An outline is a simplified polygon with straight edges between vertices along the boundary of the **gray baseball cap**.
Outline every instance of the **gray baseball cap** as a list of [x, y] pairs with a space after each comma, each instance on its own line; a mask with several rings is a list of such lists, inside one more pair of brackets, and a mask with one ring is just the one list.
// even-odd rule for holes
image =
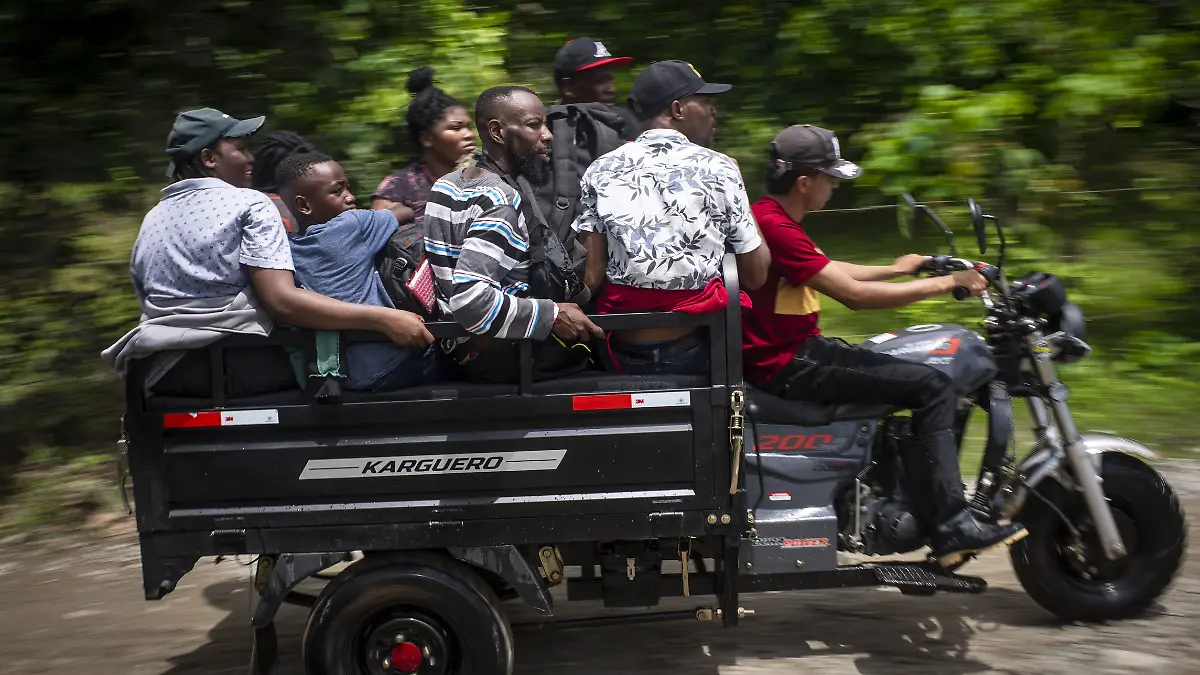
[[174, 177], [178, 162], [190, 158], [222, 138], [234, 138], [248, 136], [258, 131], [265, 121], [265, 115], [245, 120], [240, 120], [213, 108], [203, 108], [180, 113], [176, 118], [168, 138], [166, 152], [171, 159], [166, 173], [167, 177]]
[[811, 125], [803, 124], [789, 127], [777, 135], [771, 145], [771, 164], [777, 176], [787, 171], [817, 170], [839, 179], [852, 180], [857, 178], [863, 173], [859, 166], [842, 158], [840, 152], [840, 145], [836, 136], [832, 131]]

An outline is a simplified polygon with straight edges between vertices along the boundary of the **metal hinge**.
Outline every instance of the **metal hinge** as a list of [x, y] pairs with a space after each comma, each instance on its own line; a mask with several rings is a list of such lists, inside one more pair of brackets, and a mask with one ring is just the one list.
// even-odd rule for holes
[[555, 546], [544, 546], [539, 549], [538, 558], [550, 585], [556, 585], [562, 582], [564, 576], [561, 555]]

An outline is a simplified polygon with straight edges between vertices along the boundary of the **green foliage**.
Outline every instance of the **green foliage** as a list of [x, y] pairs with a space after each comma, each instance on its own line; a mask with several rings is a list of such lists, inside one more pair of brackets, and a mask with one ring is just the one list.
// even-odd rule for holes
[[[97, 356], [138, 318], [127, 274], [129, 247], [163, 177], [163, 144], [174, 113], [207, 104], [241, 116], [267, 113], [269, 130], [294, 129], [345, 161], [360, 200], [396, 165], [412, 155], [403, 121], [409, 70], [434, 65], [440, 85], [469, 105], [486, 86], [510, 82], [530, 85], [548, 101], [557, 97], [551, 73], [553, 53], [567, 38], [588, 34], [635, 58], [634, 68], [616, 72], [620, 99], [639, 69], [653, 60], [679, 58], [693, 63], [709, 80], [734, 83], [734, 92], [720, 98], [718, 148], [739, 159], [753, 196], [761, 192], [761, 167], [768, 141], [784, 125], [808, 121], [838, 130], [845, 155], [864, 164], [864, 178], [839, 190], [831, 209], [890, 204], [905, 190], [933, 204], [958, 233], [962, 254], [972, 251], [964, 200], [974, 196], [1009, 227], [1011, 273], [1040, 269], [1060, 274], [1089, 316], [1094, 358], [1065, 370], [1081, 421], [1166, 443], [1187, 444], [1200, 432], [1200, 421], [1187, 414], [1200, 400], [1197, 366], [1200, 231], [1191, 226], [1199, 209], [1196, 112], [1200, 104], [1200, 3], [931, 0], [822, 0], [806, 3], [595, 0], [585, 6], [518, 1], [408, 0], [202, 0], [188, 4], [125, 0], [16, 0], [0, 13], [0, 79], [8, 88], [0, 100], [0, 205], [8, 216], [0, 224], [6, 254], [0, 262], [0, 406], [6, 443], [0, 466], [29, 447], [104, 448], [114, 438], [121, 407], [120, 387]], [[817, 214], [807, 224], [828, 253], [854, 262], [883, 262], [907, 251], [931, 252], [945, 245], [929, 225], [916, 242], [898, 238], [891, 210]], [[979, 320], [978, 306], [946, 299], [891, 312], [854, 314], [826, 300], [824, 320], [828, 333], [861, 337], [911, 322]]]

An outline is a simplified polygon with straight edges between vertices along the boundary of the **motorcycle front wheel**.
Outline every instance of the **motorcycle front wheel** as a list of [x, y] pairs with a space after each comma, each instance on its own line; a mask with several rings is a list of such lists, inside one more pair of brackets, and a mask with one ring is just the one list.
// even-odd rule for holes
[[1186, 546], [1186, 524], [1182, 506], [1176, 494], [1156, 470], [1140, 460], [1121, 453], [1106, 453], [1102, 460], [1103, 488], [1128, 555], [1111, 561], [1104, 554], [1083, 498], [1049, 479], [1036, 487], [1039, 493], [1064, 513], [1081, 535], [1076, 538], [1056, 511], [1034, 495], [1015, 519], [1028, 529], [1029, 535], [1009, 549], [1016, 577], [1032, 599], [1045, 609], [1067, 621], [1098, 622], [1130, 618], [1140, 614], [1160, 597], [1179, 570]]

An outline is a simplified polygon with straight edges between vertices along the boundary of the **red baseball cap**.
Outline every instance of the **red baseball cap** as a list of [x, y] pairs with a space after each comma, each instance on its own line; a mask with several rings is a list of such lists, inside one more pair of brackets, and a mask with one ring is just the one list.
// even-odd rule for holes
[[570, 41], [558, 50], [555, 60], [555, 73], [557, 78], [568, 77], [577, 72], [608, 65], [615, 66], [624, 66], [632, 62], [632, 57], [614, 57], [607, 49], [603, 43], [587, 37], [582, 37]]

